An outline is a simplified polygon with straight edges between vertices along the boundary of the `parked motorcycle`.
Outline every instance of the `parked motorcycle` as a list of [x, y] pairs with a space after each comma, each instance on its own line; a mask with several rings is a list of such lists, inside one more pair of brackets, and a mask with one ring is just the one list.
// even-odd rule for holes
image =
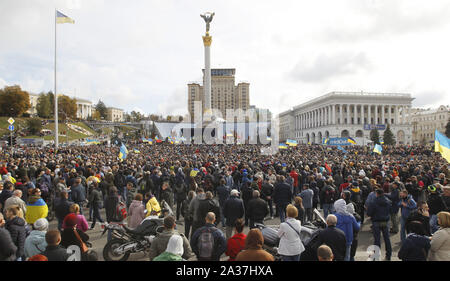
[[132, 253], [145, 252], [149, 250], [152, 242], [158, 233], [162, 232], [163, 228], [163, 223], [164, 217], [173, 213], [166, 203], [162, 202], [161, 204], [162, 208], [162, 214], [160, 217], [154, 216], [150, 216], [144, 219], [139, 226], [134, 229], [128, 228], [125, 224], [117, 223], [107, 223], [102, 226], [104, 229], [102, 235], [104, 235], [108, 230], [112, 231], [111, 240], [104, 246], [103, 253], [104, 260], [109, 261], [126, 261]]
[[[308, 222], [301, 226], [300, 238], [306, 250], [301, 254], [300, 260], [317, 260], [316, 249], [316, 243], [318, 234], [320, 230], [326, 228], [326, 222], [317, 209], [313, 209], [317, 219], [312, 222]], [[268, 227], [263, 224], [259, 223], [255, 223], [256, 227], [261, 230], [264, 239], [264, 243], [263, 248], [267, 251], [274, 256], [275, 260], [280, 260], [281, 258], [278, 252], [278, 248], [280, 240], [278, 236], [278, 227]]]

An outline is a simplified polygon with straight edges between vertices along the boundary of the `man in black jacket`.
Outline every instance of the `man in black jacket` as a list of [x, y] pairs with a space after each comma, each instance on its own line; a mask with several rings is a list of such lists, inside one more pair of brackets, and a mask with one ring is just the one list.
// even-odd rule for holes
[[55, 215], [58, 221], [58, 228], [61, 232], [62, 231], [62, 227], [63, 221], [66, 215], [70, 213], [69, 207], [74, 203], [70, 201], [69, 202], [68, 197], [69, 197], [67, 191], [61, 191], [59, 201], [56, 203], [55, 208]]
[[[47, 257], [48, 261], [67, 261], [69, 257], [67, 250], [63, 247], [59, 245], [61, 241], [61, 235], [59, 231], [57, 230], [49, 230], [48, 232], [47, 230], [45, 237], [47, 244], [46, 250], [41, 254]], [[79, 257], [79, 260], [81, 260], [81, 257]]]
[[280, 216], [280, 222], [284, 222], [285, 218], [285, 214], [287, 205], [291, 203], [292, 199], [292, 191], [290, 186], [285, 181], [285, 177], [280, 175], [279, 180], [274, 189], [273, 195], [273, 199], [277, 209]]
[[270, 183], [267, 178], [266, 178], [263, 183], [261, 189], [261, 195], [262, 199], [266, 201], [268, 205], [271, 219], [273, 219], [273, 210], [272, 201], [273, 203], [272, 197], [274, 188], [272, 184], [270, 184]]
[[[207, 191], [205, 195], [205, 199], [204, 200], [200, 200], [197, 215], [198, 215], [197, 220], [203, 222], [198, 226], [201, 227], [205, 225], [205, 221], [204, 219], [208, 213], [209, 212], [213, 212], [216, 216], [217, 220], [215, 221], [216, 225], [220, 223], [220, 209], [218, 205], [213, 201], [213, 195], [211, 191]], [[200, 219], [203, 218], [203, 220]]]
[[[345, 256], [346, 250], [346, 237], [344, 232], [340, 229], [336, 227], [337, 219], [335, 215], [328, 215], [326, 219], [327, 227], [326, 229], [320, 231], [318, 235], [318, 239], [316, 243], [317, 247], [318, 247], [324, 244], [331, 248], [334, 256], [334, 260], [339, 261], [343, 261]], [[314, 252], [318, 251], [314, 248]]]
[[232, 233], [234, 226], [235, 221], [239, 218], [243, 218], [243, 217], [245, 213], [243, 201], [239, 198], [239, 193], [236, 189], [232, 189], [234, 190], [231, 190], [229, 199], [225, 202], [224, 207], [224, 215], [226, 222], [226, 238], [229, 239], [232, 235]]
[[376, 189], [376, 197], [373, 202], [368, 205], [367, 216], [371, 217], [374, 240], [374, 245], [381, 247], [380, 239], [381, 237], [380, 232], [382, 232], [385, 244], [386, 252], [386, 260], [390, 260], [392, 253], [392, 249], [389, 234], [389, 230], [388, 223], [390, 219], [390, 215], [392, 206], [392, 202], [385, 196], [382, 189]]
[[255, 223], [263, 223], [265, 217], [267, 216], [268, 212], [268, 207], [266, 201], [260, 198], [260, 194], [259, 191], [255, 190], [253, 192], [253, 197], [254, 198], [249, 201], [247, 210], [249, 219], [249, 225], [250, 229], [255, 228]]

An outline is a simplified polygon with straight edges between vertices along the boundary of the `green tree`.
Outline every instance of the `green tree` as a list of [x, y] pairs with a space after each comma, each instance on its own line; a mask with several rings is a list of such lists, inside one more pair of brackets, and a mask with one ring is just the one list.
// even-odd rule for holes
[[446, 125], [445, 135], [449, 138], [450, 138], [450, 119], [449, 119]]
[[105, 104], [100, 100], [98, 100], [100, 101], [96, 104], [95, 109], [98, 113], [99, 112], [101, 118], [106, 119], [107, 117], [107, 108]]
[[38, 98], [36, 107], [37, 113], [38, 116], [42, 118], [50, 118], [53, 114], [54, 111], [52, 107], [53, 104], [50, 99], [53, 94], [49, 95], [50, 93], [49, 94], [41, 93]]
[[150, 120], [153, 121], [158, 121], [159, 120], [159, 116], [154, 114], [151, 114], [150, 116]]
[[20, 116], [28, 110], [31, 106], [29, 98], [29, 94], [25, 91], [21, 90], [20, 86], [16, 86], [7, 87], [7, 86], [0, 90], [0, 111], [3, 116], [10, 116], [15, 117]]
[[138, 122], [142, 120], [143, 116], [140, 112], [132, 111], [130, 115], [131, 115], [131, 119], [136, 122]]
[[370, 134], [370, 138], [374, 143], [375, 144], [380, 144], [380, 140], [379, 142], [380, 136], [378, 130], [374, 128], [374, 129], [371, 130]]
[[385, 145], [395, 145], [396, 141], [395, 142], [395, 138], [390, 128], [390, 126], [388, 123], [386, 130], [384, 132], [383, 136], [383, 140]]
[[66, 118], [70, 118], [73, 119], [77, 118], [76, 116], [77, 110], [76, 99], [68, 97], [69, 96], [63, 95], [62, 96], [58, 96], [58, 110], [60, 114], [58, 115], [61, 119], [62, 120], [66, 120]]
[[30, 118], [32, 119], [28, 119], [27, 122], [28, 131], [29, 131], [31, 135], [37, 135], [42, 129], [42, 123], [40, 119], [38, 118]]

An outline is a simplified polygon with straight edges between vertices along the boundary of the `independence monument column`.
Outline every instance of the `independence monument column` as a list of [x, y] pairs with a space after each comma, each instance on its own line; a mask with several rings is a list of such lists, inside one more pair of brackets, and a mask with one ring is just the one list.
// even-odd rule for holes
[[204, 78], [205, 76], [204, 85], [204, 105], [203, 112], [212, 115], [211, 106], [211, 79], [210, 56], [210, 47], [212, 42], [212, 38], [209, 34], [209, 27], [215, 13], [208, 12], [203, 15], [199, 15], [205, 20], [206, 26], [206, 33], [203, 37], [204, 48], [205, 56], [205, 69]]

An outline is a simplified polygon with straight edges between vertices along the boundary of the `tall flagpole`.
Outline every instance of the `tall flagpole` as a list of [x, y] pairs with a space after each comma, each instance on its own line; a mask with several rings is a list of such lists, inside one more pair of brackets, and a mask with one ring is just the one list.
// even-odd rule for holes
[[58, 102], [57, 91], [56, 84], [57, 86], [56, 77], [56, 64], [57, 66], [56, 60], [57, 36], [56, 38], [57, 31], [56, 33], [57, 19], [57, 12], [55, 8], [55, 45], [54, 56], [55, 54], [54, 61], [54, 100], [55, 129], [55, 150], [57, 151], [59, 146], [58, 135], [59, 135], [58, 130]]

